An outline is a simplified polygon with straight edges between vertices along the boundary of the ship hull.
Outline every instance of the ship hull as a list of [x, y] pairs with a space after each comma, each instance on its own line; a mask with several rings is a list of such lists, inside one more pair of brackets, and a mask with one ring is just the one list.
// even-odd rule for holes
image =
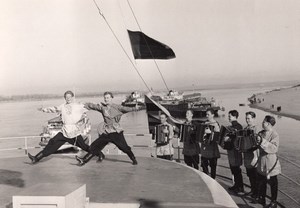
[[[188, 110], [192, 110], [194, 115], [194, 119], [198, 119], [205, 118], [207, 109], [211, 108], [213, 109], [216, 116], [218, 115], [218, 111], [220, 110], [220, 106], [213, 106], [209, 103], [190, 102], [189, 100], [188, 102], [182, 101], [176, 101], [178, 100], [170, 101], [158, 100], [154, 98], [153, 100], [165, 108], [174, 118], [185, 119], [186, 111]], [[147, 111], [155, 111], [160, 110], [153, 102], [153, 101], [148, 98], [145, 101]]]
[[209, 105], [201, 107], [197, 107], [193, 108], [192, 107], [188, 107], [188, 104], [181, 105], [181, 104], [176, 105], [166, 104], [162, 104], [170, 113], [173, 117], [178, 118], [185, 118], [187, 109], [188, 110], [192, 110], [193, 112], [193, 116], [195, 119], [200, 118], [205, 118], [206, 116], [206, 112], [208, 108], [212, 108], [214, 110], [214, 114], [217, 115], [218, 115], [218, 111], [221, 109], [218, 107], [212, 107]]

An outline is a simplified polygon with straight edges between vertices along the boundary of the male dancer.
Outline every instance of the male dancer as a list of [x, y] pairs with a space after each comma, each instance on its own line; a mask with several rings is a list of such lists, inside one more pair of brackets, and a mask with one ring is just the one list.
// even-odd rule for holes
[[52, 113], [60, 113], [63, 122], [63, 126], [61, 132], [57, 133], [52, 139], [50, 139], [46, 147], [35, 156], [33, 156], [28, 152], [28, 156], [32, 162], [34, 164], [41, 160], [43, 157], [47, 157], [55, 152], [66, 142], [71, 143], [69, 144], [75, 145], [88, 152], [90, 147], [85, 143], [81, 134], [80, 125], [81, 124], [85, 114], [84, 113], [88, 110], [85, 109], [83, 104], [75, 103], [74, 100], [74, 93], [71, 91], [65, 91], [64, 96], [66, 103], [63, 104], [57, 107], [52, 107], [42, 108], [38, 109], [43, 112]]
[[76, 156], [76, 160], [80, 163], [77, 165], [82, 166], [95, 156], [95, 155], [99, 157], [98, 162], [101, 162], [104, 158], [104, 154], [100, 151], [110, 142], [114, 144], [122, 151], [127, 154], [132, 161], [132, 165], [138, 165], [137, 161], [132, 151], [130, 146], [128, 146], [123, 133], [123, 130], [119, 122], [123, 113], [139, 110], [137, 106], [132, 108], [130, 107], [126, 107], [112, 103], [113, 95], [111, 92], [104, 92], [104, 103], [96, 104], [90, 103], [86, 103], [85, 106], [88, 110], [94, 110], [100, 112], [104, 118], [104, 122], [100, 124], [99, 131], [99, 137], [91, 144], [90, 148], [90, 152], [82, 158]]

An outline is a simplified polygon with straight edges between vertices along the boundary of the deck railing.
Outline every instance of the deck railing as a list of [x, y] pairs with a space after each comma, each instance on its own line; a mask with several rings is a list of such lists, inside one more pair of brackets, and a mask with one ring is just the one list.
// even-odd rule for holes
[[14, 139], [18, 140], [23, 139], [24, 141], [24, 147], [5, 148], [0, 148], [0, 151], [18, 150], [20, 150], [24, 149], [25, 151], [26, 156], [28, 152], [28, 149], [41, 148], [41, 146], [32, 146], [34, 147], [28, 146], [28, 140], [31, 139], [41, 138], [41, 136], [19, 136], [17, 137], [4, 137], [0, 138], [0, 141], [5, 140], [14, 140]]
[[[279, 187], [278, 191], [283, 195], [295, 203], [295, 205], [299, 206], [300, 208], [300, 201], [297, 199], [296, 199], [285, 191], [284, 191]], [[299, 191], [300, 188], [300, 183], [293, 179], [287, 175], [283, 173], [282, 172], [279, 176], [286, 180], [290, 181]], [[299, 172], [300, 170], [300, 165], [292, 161], [285, 157], [278, 155], [279, 159], [284, 161], [294, 166], [297, 170], [294, 171]], [[183, 148], [178, 145], [179, 146], [174, 147], [176, 150], [178, 156], [175, 158], [174, 159], [179, 162], [183, 162], [183, 156], [182, 158], [180, 152]], [[217, 177], [219, 177], [230, 181], [233, 179], [230, 177], [217, 175]], [[218, 167], [225, 168], [229, 169], [229, 166], [225, 166], [221, 165], [218, 164]], [[220, 154], [226, 156], [227, 158], [227, 153], [224, 153], [220, 152]], [[279, 201], [278, 205], [283, 208], [284, 207]], [[244, 171], [241, 173], [244, 175], [248, 174]], [[243, 184], [247, 187], [250, 187], [250, 185], [248, 184]], [[269, 198], [270, 198], [270, 196], [266, 196]]]
[[[24, 140], [23, 142], [24, 146], [22, 147], [4, 148], [0, 148], [0, 152], [2, 151], [19, 150], [23, 150], [25, 151], [25, 155], [27, 155], [29, 149], [42, 148], [40, 145], [36, 146], [28, 146], [28, 141], [31, 139], [41, 138], [41, 136], [35, 136], [37, 135], [32, 136], [29, 135], [27, 136], [8, 137], [2, 137], [0, 138], [0, 142], [3, 140]], [[138, 136], [136, 137], [149, 136], [150, 138], [151, 134], [135, 133], [126, 133], [123, 135], [128, 136]], [[143, 145], [133, 145], [133, 147], [146, 147]], [[91, 141], [89, 141], [89, 144], [91, 144]]]

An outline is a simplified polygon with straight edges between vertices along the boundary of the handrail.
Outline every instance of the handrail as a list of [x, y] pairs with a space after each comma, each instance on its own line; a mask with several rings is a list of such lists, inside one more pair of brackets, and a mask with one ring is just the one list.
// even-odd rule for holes
[[[298, 201], [287, 193], [279, 189], [278, 190], [278, 191], [291, 200], [296, 204], [300, 206], [300, 202]], [[295, 184], [298, 186], [300, 186], [300, 184], [296, 181], [292, 179], [288, 176], [282, 173], [279, 174], [279, 175]], [[297, 164], [291, 161], [287, 158], [286, 158], [279, 156], [278, 157], [283, 159], [288, 162], [294, 165], [299, 168], [300, 168]], [[227, 179], [228, 180], [232, 180], [231, 178], [224, 176], [217, 175], [218, 177]], [[223, 165], [219, 165], [218, 163], [218, 167], [226, 168], [229, 169], [229, 167]], [[178, 151], [183, 148], [179, 146], [173, 148], [178, 149]], [[226, 155], [227, 157], [227, 153], [220, 152], [221, 155]], [[283, 205], [278, 202], [278, 206], [279, 204], [281, 207], [285, 207]], [[178, 155], [178, 159], [180, 162], [180, 155]], [[246, 172], [243, 171], [242, 172], [245, 176]], [[250, 186], [247, 184], [243, 184], [246, 185], [248, 187]], [[268, 196], [267, 196], [267, 197], [271, 198]]]
[[[8, 137], [4, 137], [0, 138], [0, 141], [3, 140], [23, 139], [24, 139], [24, 147], [9, 148], [1, 149], [0, 150], [1, 151], [19, 150], [25, 149], [25, 155], [29, 154], [28, 153], [28, 149], [42, 148], [40, 147], [42, 146], [38, 146], [32, 147], [28, 146], [28, 139], [41, 138], [41, 136], [31, 135], [27, 135], [25, 136]], [[152, 134], [136, 133], [126, 133], [123, 135], [128, 136], [136, 136], [140, 137], [145, 136], [152, 136]], [[142, 145], [138, 146], [133, 146], [136, 147], [146, 147], [145, 146], [140, 146]]]
[[0, 138], [0, 140], [5, 140], [20, 139], [24, 139], [24, 147], [8, 148], [4, 149], [0, 149], [0, 151], [18, 150], [20, 150], [24, 149], [25, 151], [25, 155], [29, 154], [28, 153], [28, 149], [42, 148], [39, 146], [33, 147], [29, 147], [28, 144], [28, 138], [41, 138], [41, 136], [38, 136], [34, 135], [32, 136], [25, 136], [9, 137], [4, 137]]
[[[34, 135], [32, 136], [25, 136], [9, 137], [0, 137], [0, 141], [1, 140], [16, 139], [28, 137], [26, 138], [39, 138], [42, 136], [38, 136]], [[124, 136], [128, 135], [129, 136], [152, 136], [152, 134], [144, 133], [124, 133]]]
[[42, 136], [38, 136], [34, 135], [35, 136], [24, 136], [10, 137], [4, 137], [0, 138], [0, 140], [16, 139], [21, 138], [26, 138], [24, 137], [30, 138], [28, 137], [33, 138], [39, 138]]
[[278, 155], [279, 158], [288, 162], [292, 164], [298, 168], [300, 168], [300, 165], [294, 162], [293, 162], [287, 158], [282, 156]]
[[[279, 155], [277, 156], [281, 159], [282, 159], [295, 166], [298, 168], [300, 168], [300, 164], [299, 166], [298, 164], [293, 162], [287, 158]], [[227, 153], [224, 153], [220, 152], [221, 155], [227, 155]]]
[[[278, 190], [279, 192], [283, 194], [283, 195], [287, 197], [295, 203], [300, 206], [300, 202], [291, 196], [287, 193], [279, 189]], [[300, 184], [299, 183], [288, 176], [282, 173], [279, 174], [279, 175], [295, 184], [298, 186], [300, 186]], [[285, 158], [284, 159], [284, 160], [294, 165], [299, 168], [300, 168], [297, 164], [290, 161], [289, 159]], [[218, 165], [219, 167], [228, 168], [228, 167], [220, 165]], [[227, 157], [227, 153], [221, 153], [219, 154], [226, 155]], [[278, 156], [279, 158], [283, 158], [284, 157]], [[247, 174], [243, 171], [242, 173], [245, 174]]]

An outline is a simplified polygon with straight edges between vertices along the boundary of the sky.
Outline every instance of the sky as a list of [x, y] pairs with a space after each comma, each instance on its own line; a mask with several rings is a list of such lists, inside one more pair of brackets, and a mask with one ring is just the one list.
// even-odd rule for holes
[[[176, 55], [176, 59], [166, 60], [157, 60], [157, 64], [166, 81], [169, 89], [192, 86], [196, 88], [214, 84], [248, 83], [293, 80], [300, 80], [300, 0], [294, 0], [109, 0], [96, 1], [105, 18], [99, 15], [97, 8], [92, 0], [0, 0], [0, 95], [47, 93], [61, 94], [68, 89], [72, 89], [78, 92], [101, 92], [109, 90], [148, 90], [140, 77], [145, 80], [146, 85], [155, 90], [164, 89], [164, 85], [153, 60], [134, 60], [130, 46], [126, 29], [135, 30], [141, 30], [149, 36], [171, 47]], [[136, 22], [129, 6], [131, 6], [137, 21]], [[117, 38], [115, 38], [109, 27], [111, 28]], [[135, 71], [134, 65], [142, 77]], [[119, 40], [126, 54], [119, 45]]]

